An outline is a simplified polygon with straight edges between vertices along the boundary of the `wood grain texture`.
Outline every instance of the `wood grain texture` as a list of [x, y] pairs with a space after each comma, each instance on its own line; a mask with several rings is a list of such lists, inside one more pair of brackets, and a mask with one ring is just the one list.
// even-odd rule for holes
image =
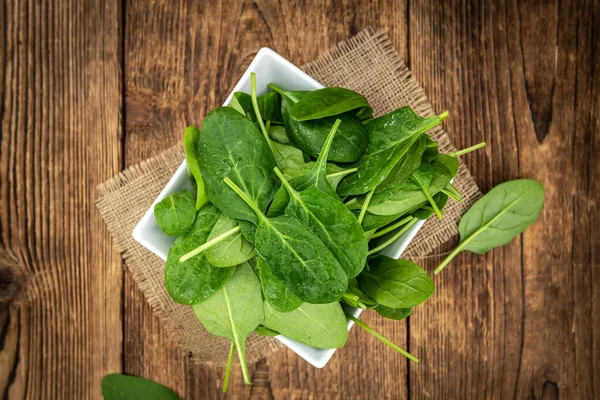
[[[9, 398], [98, 398], [100, 379], [105, 373], [119, 371], [152, 379], [172, 387], [183, 398], [219, 398], [222, 371], [192, 364], [187, 356], [173, 346], [128, 273], [122, 274], [120, 261], [94, 208], [94, 186], [122, 168], [154, 155], [180, 140], [186, 125], [199, 124], [209, 109], [221, 104], [258, 49], [267, 45], [300, 66], [366, 27], [386, 28], [397, 50], [424, 87], [435, 110], [451, 110], [444, 126], [459, 149], [486, 139], [489, 147], [464, 159], [484, 193], [503, 181], [520, 177], [538, 178], [546, 186], [546, 202], [541, 219], [514, 242], [485, 256], [462, 254], [436, 279], [437, 293], [405, 322], [393, 322], [367, 312], [362, 319], [422, 360], [413, 365], [354, 327], [347, 344], [322, 371], [313, 368], [286, 349], [252, 366], [254, 386], [244, 387], [238, 367], [233, 370], [228, 398], [280, 399], [391, 398], [598, 398], [600, 394], [599, 219], [598, 200], [600, 167], [595, 158], [600, 148], [600, 3], [593, 1], [448, 1], [444, 3], [417, 1], [232, 1], [134, 0], [79, 3], [80, 2], [6, 1], [0, 6], [0, 41], [1, 95], [0, 200], [0, 394]], [[421, 261], [430, 272], [442, 258], [436, 256]]]
[[100, 395], [99, 381], [106, 373], [121, 370], [121, 296], [122, 268], [119, 254], [112, 249], [108, 233], [95, 207], [95, 187], [121, 169], [122, 104], [120, 6], [118, 1], [97, 2], [6, 1], [1, 4], [1, 86], [0, 217], [1, 221], [0, 268], [10, 270], [19, 284], [19, 292], [12, 292], [10, 303], [4, 302], [0, 308], [0, 396], [8, 399], [39, 398], [83, 399]]

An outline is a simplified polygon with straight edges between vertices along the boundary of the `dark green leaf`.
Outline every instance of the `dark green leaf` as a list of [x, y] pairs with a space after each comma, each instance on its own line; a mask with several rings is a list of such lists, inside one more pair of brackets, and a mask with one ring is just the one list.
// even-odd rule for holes
[[[231, 267], [245, 262], [254, 257], [254, 246], [244, 238], [240, 231], [206, 250], [206, 258], [211, 264], [217, 267]], [[238, 226], [237, 221], [222, 214], [208, 236], [207, 242], [230, 230]]]
[[203, 253], [184, 262], [179, 261], [180, 257], [184, 255], [205, 243], [210, 233], [220, 216], [220, 212], [212, 205], [206, 205], [199, 211], [195, 221], [190, 230], [185, 236], [178, 238], [170, 249], [165, 267], [165, 285], [169, 294], [176, 302], [187, 305], [196, 304], [210, 297], [224, 285], [233, 273], [235, 268], [216, 268], [208, 262]]
[[294, 217], [286, 216], [267, 218], [249, 196], [229, 179], [224, 181], [254, 210], [259, 220], [254, 239], [257, 254], [263, 257], [269, 266], [277, 266], [272, 273], [280, 280], [296, 295], [306, 302], [319, 304], [339, 300], [347, 287], [348, 278], [337, 260], [319, 239]]
[[392, 308], [381, 305], [377, 305], [374, 310], [381, 315], [386, 318], [396, 320], [401, 320], [406, 318], [412, 313], [412, 308]]
[[271, 329], [276, 331], [289, 338], [316, 348], [341, 348], [346, 343], [348, 335], [347, 322], [343, 311], [339, 303], [335, 302], [327, 304], [312, 304], [304, 303], [295, 310], [287, 313], [282, 313], [274, 309], [266, 300], [264, 304], [265, 319], [263, 325]]
[[369, 268], [364, 270], [359, 276], [358, 280], [360, 288], [375, 301], [382, 305], [393, 308], [411, 308], [423, 302], [433, 294], [435, 288], [434, 284], [425, 271], [417, 265], [407, 260], [397, 260], [384, 256], [377, 256], [369, 260]]
[[459, 252], [466, 250], [479, 254], [484, 254], [493, 248], [507, 244], [515, 237], [522, 232], [538, 218], [544, 202], [544, 189], [542, 184], [535, 180], [523, 179], [506, 182], [497, 186], [476, 202], [463, 216], [459, 224], [460, 242], [455, 250], [436, 268], [435, 273], [439, 273]]
[[256, 269], [261, 283], [261, 287], [265, 300], [269, 302], [275, 309], [281, 312], [289, 312], [299, 307], [302, 302], [300, 298], [290, 291], [290, 289], [278, 278], [274, 275], [270, 267], [263, 258], [259, 256], [256, 259]]
[[281, 179], [290, 196], [290, 201], [286, 209], [285, 213], [296, 218], [310, 229], [323, 243], [336, 258], [350, 279], [357, 276], [363, 268], [366, 260], [368, 249], [368, 243], [361, 227], [354, 215], [337, 199], [313, 186], [301, 191], [295, 191], [281, 174]]
[[[291, 115], [295, 120], [302, 121], [321, 119], [326, 117], [337, 116], [343, 113], [365, 107], [371, 108], [366, 98], [358, 93], [348, 89], [339, 87], [328, 87], [312, 91], [305, 96], [292, 107], [291, 111]], [[362, 114], [369, 114], [364, 112]]]
[[423, 153], [427, 143], [428, 136], [424, 135], [411, 147], [407, 153], [394, 167], [390, 173], [376, 188], [370, 202], [371, 205], [379, 204], [391, 198], [402, 186], [408, 179], [413, 172], [420, 166]]
[[246, 343], [247, 338], [258, 326], [264, 318], [260, 282], [248, 263], [244, 263], [236, 268], [235, 272], [229, 281], [214, 295], [203, 302], [193, 306], [194, 313], [209, 333], [229, 339], [235, 345], [243, 372], [245, 383], [251, 384], [245, 357]]
[[158, 399], [163, 400], [178, 400], [179, 398], [173, 391], [165, 386], [144, 378], [137, 377], [113, 373], [104, 377], [102, 381], [102, 393], [104, 400], [154, 400]]
[[338, 188], [338, 194], [343, 197], [350, 195], [359, 195], [369, 192], [383, 182], [392, 171], [396, 165], [406, 154], [413, 145], [426, 131], [439, 124], [445, 116], [433, 116], [425, 119], [420, 117], [409, 107], [404, 107], [370, 121], [366, 125], [369, 136], [369, 144], [366, 152], [357, 163], [358, 172], [343, 179]]
[[199, 163], [205, 182], [210, 201], [229, 217], [257, 223], [257, 218], [249, 206], [243, 201], [229, 188], [223, 184], [223, 178], [228, 177], [245, 191], [258, 205], [262, 211], [272, 199], [278, 187], [277, 181], [272, 171], [276, 164], [270, 149], [258, 128], [249, 120], [231, 108], [219, 107], [209, 113], [203, 123], [198, 148]]
[[188, 174], [192, 175], [191, 177], [196, 195], [196, 210], [198, 210], [208, 203], [208, 197], [205, 188], [204, 182], [198, 163], [196, 152], [198, 140], [201, 132], [194, 126], [189, 126], [184, 133], [184, 144]]
[[[273, 123], [283, 124], [283, 120], [281, 114], [281, 100], [279, 94], [271, 92], [257, 97], [257, 101], [261, 116], [264, 121], [270, 121]], [[240, 112], [254, 122], [257, 122], [257, 118], [252, 106], [251, 97], [249, 94], [242, 92], [235, 92], [233, 97], [229, 106]]]
[[168, 235], [173, 236], [179, 236], [185, 234], [193, 224], [196, 216], [195, 202], [191, 193], [185, 189], [181, 191], [170, 195], [158, 203], [154, 207], [154, 215], [159, 228]]

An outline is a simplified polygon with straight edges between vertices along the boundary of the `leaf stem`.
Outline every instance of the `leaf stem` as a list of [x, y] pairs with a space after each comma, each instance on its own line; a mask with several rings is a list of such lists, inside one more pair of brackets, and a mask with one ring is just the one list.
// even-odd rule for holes
[[225, 393], [227, 392], [229, 379], [232, 366], [235, 352], [235, 345], [232, 341], [230, 348], [228, 360], [225, 372], [222, 389], [222, 392]]
[[359, 214], [358, 219], [358, 223], [361, 225], [363, 220], [370, 202], [375, 190], [375, 188], [374, 188], [370, 191], [369, 191], [364, 201]]
[[418, 218], [414, 217], [412, 217], [412, 219], [401, 229], [395, 234], [383, 243], [375, 248], [369, 251], [367, 255], [371, 255], [376, 253], [380, 251], [395, 241], [402, 235], [407, 232], [410, 227], [411, 227], [417, 222]]
[[442, 121], [446, 119], [449, 115], [449, 111], [447, 110], [445, 111], [438, 116], [438, 118]]
[[179, 262], [184, 262], [205, 251], [211, 247], [217, 244], [231, 236], [239, 232], [241, 227], [237, 226], [210, 240], [193, 250], [180, 257]]
[[412, 216], [408, 216], [388, 227], [376, 232], [372, 237], [371, 239], [373, 239], [384, 235], [402, 226], [413, 218]]
[[434, 275], [438, 275], [453, 259], [456, 255], [462, 251], [462, 247], [460, 243], [459, 244], [440, 264], [434, 271]]
[[486, 146], [486, 142], [481, 142], [477, 144], [461, 150], [459, 150], [455, 152], [447, 153], [450, 156], [455, 157], [459, 157], [466, 154]]
[[274, 171], [277, 176], [281, 181], [283, 185], [288, 192], [290, 196], [294, 196], [297, 192], [291, 185], [287, 180], [281, 171], [278, 167], [274, 167]]
[[428, 200], [437, 216], [440, 221], [441, 219], [442, 221], [443, 215], [437, 204], [431, 195], [428, 189], [429, 188], [422, 187], [422, 190], [424, 194]]
[[326, 175], [327, 178], [331, 178], [340, 176], [344, 176], [358, 171], [358, 168], [354, 167], [352, 168], [351, 168], [337, 172], [330, 174]]
[[266, 85], [268, 87], [275, 92], [281, 95], [282, 96], [284, 96], [295, 103], [298, 101], [298, 100], [291, 97], [288, 91], [286, 91], [272, 83], [270, 83]]
[[406, 357], [413, 362], [418, 363], [419, 359], [409, 353], [396, 345], [388, 339], [383, 336], [377, 332], [372, 328], [357, 318], [346, 312], [346, 317], [350, 319], [356, 323], [360, 327], [375, 337], [383, 343], [395, 350]]
[[267, 217], [264, 214], [258, 207], [251, 198], [228, 177], [224, 177], [224, 182], [243, 200], [248, 204], [257, 215], [257, 216], [265, 221], [268, 221]]
[[462, 201], [462, 196], [460, 192], [450, 183], [447, 186], [440, 191], [444, 193], [453, 199], [458, 202]]
[[253, 71], [251, 74], [251, 100], [256, 117], [260, 128], [271, 151], [274, 156], [274, 149], [270, 138], [267, 130], [262, 119], [258, 105], [256, 93], [256, 75]]
[[313, 171], [319, 171], [326, 168], [326, 163], [330, 149], [336, 133], [342, 121], [337, 118], [331, 129], [324, 143], [317, 159], [313, 167]]

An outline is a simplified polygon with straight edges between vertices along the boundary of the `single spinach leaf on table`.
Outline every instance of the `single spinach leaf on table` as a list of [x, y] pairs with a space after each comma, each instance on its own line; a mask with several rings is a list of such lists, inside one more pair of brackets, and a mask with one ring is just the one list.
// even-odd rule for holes
[[254, 210], [259, 221], [254, 237], [255, 247], [257, 254], [265, 259], [268, 265], [278, 266], [273, 271], [274, 275], [289, 288], [293, 293], [306, 302], [318, 304], [331, 302], [340, 299], [347, 286], [348, 278], [338, 261], [319, 239], [295, 218], [285, 215], [273, 218], [267, 218], [253, 200], [229, 178], [225, 178], [225, 182]]
[[154, 206], [154, 215], [159, 228], [165, 233], [170, 236], [181, 236], [187, 232], [194, 222], [196, 215], [195, 203], [192, 194], [186, 190], [169, 195]]
[[[257, 101], [261, 116], [264, 121], [272, 121], [270, 123], [283, 124], [283, 120], [281, 114], [281, 99], [279, 94], [275, 92], [270, 92], [268, 93], [257, 97]], [[252, 105], [251, 98], [249, 94], [242, 92], [235, 92], [229, 105], [237, 111], [240, 112], [254, 122], [258, 122]]]
[[224, 285], [234, 272], [235, 268], [218, 268], [210, 264], [203, 253], [184, 262], [178, 261], [181, 257], [201, 245], [205, 243], [212, 229], [221, 215], [217, 208], [212, 205], [205, 205], [198, 213], [193, 225], [186, 235], [178, 238], [172, 246], [169, 251], [165, 268], [165, 286], [172, 299], [181, 304], [190, 305], [200, 302], [211, 296]]
[[179, 397], [169, 388], [153, 381], [143, 378], [113, 373], [105, 376], [102, 381], [102, 393], [104, 400], [128, 400], [132, 399], [141, 400], [153, 400], [157, 399], [166, 400], [179, 400]]
[[396, 320], [401, 320], [406, 318], [412, 313], [412, 308], [392, 308], [381, 305], [377, 305], [374, 310], [381, 315], [386, 318]]
[[368, 143], [367, 131], [358, 117], [350, 112], [341, 114], [336, 117], [330, 117], [308, 121], [297, 121], [290, 116], [290, 110], [296, 102], [309, 92], [301, 91], [287, 92], [271, 84], [270, 87], [282, 94], [282, 115], [287, 134], [292, 143], [304, 152], [316, 158], [321, 152], [329, 132], [337, 119], [342, 121], [332, 147], [329, 157], [330, 161], [343, 162], [353, 162], [359, 159], [365, 151]]
[[366, 193], [372, 190], [385, 180], [397, 164], [426, 131], [440, 124], [447, 114], [425, 118], [421, 118], [409, 107], [404, 107], [387, 114], [369, 121], [366, 125], [369, 136], [369, 144], [365, 153], [356, 164], [358, 172], [348, 176], [341, 181], [337, 191], [340, 196], [359, 195]]
[[379, 255], [369, 260], [369, 268], [364, 270], [358, 277], [358, 281], [360, 289], [379, 304], [393, 308], [411, 308], [425, 301], [433, 294], [435, 287], [433, 282], [422, 268], [415, 264], [407, 260], [397, 260], [384, 256]]
[[315, 186], [297, 192], [285, 178], [278, 169], [274, 169], [290, 196], [290, 201], [285, 211], [286, 215], [293, 216], [310, 229], [336, 258], [350, 279], [357, 276], [362, 270], [366, 261], [368, 249], [368, 243], [361, 227], [354, 215], [336, 198], [322, 191]]
[[261, 283], [261, 287], [265, 300], [269, 302], [275, 309], [281, 312], [290, 312], [297, 308], [302, 304], [302, 300], [297, 296], [278, 278], [274, 275], [270, 267], [262, 257], [258, 256], [256, 259], [256, 269]]
[[251, 384], [250, 378], [245, 357], [246, 343], [247, 338], [261, 323], [264, 318], [260, 283], [248, 262], [238, 266], [230, 280], [214, 295], [202, 302], [193, 306], [194, 313], [208, 332], [214, 335], [227, 338], [235, 345], [241, 365], [245, 383]]
[[[254, 246], [244, 238], [241, 232], [237, 233], [218, 243], [206, 250], [206, 257], [211, 264], [217, 267], [232, 267], [247, 261], [255, 256]], [[208, 236], [207, 242], [230, 230], [238, 226], [238, 222], [224, 215], [221, 215]]]
[[342, 348], [348, 339], [347, 321], [339, 302], [334, 302], [326, 304], [312, 304], [304, 303], [295, 310], [287, 313], [282, 313], [274, 309], [269, 303], [265, 301], [264, 306], [265, 319], [262, 324], [266, 327], [276, 331], [289, 338], [313, 347], [320, 348]]
[[[349, 89], [338, 87], [327, 87], [312, 91], [307, 94], [295, 104], [293, 106], [290, 111], [291, 117], [298, 121], [303, 121], [320, 119], [333, 116], [337, 116], [343, 113], [359, 109], [367, 108], [372, 110], [366, 98], [358, 93]], [[361, 110], [361, 114], [366, 116], [370, 112]]]
[[272, 171], [276, 164], [270, 149], [256, 125], [232, 108], [224, 107], [219, 107], [209, 113], [204, 120], [202, 127], [197, 151], [199, 164], [206, 184], [207, 191], [210, 201], [222, 211], [228, 217], [247, 221], [258, 224], [257, 217], [250, 207], [233, 192], [230, 188], [223, 184], [223, 178], [228, 177], [245, 191], [258, 206], [261, 210], [265, 210], [278, 188], [278, 183]]
[[521, 233], [537, 219], [541, 211], [544, 200], [544, 187], [539, 181], [528, 179], [521, 179], [503, 183], [497, 186], [476, 202], [461, 218], [458, 228], [460, 236], [460, 242], [456, 248], [433, 272], [438, 275], [459, 252], [466, 250], [479, 254], [484, 254], [493, 248], [507, 244], [515, 237]]
[[186, 158], [186, 162], [187, 170], [196, 193], [196, 212], [198, 210], [208, 203], [208, 197], [205, 188], [205, 186], [200, 169], [196, 153], [198, 140], [200, 135], [200, 130], [194, 126], [190, 126], [186, 128], [184, 135], [184, 146]]

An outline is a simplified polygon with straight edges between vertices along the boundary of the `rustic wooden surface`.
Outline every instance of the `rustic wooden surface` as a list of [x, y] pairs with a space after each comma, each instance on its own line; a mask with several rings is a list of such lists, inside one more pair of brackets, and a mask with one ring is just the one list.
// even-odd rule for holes
[[[393, 398], [600, 398], [600, 211], [598, 206], [600, 183], [600, 1], [446, 1], [287, 1], [69, 1], [5, 0], [0, 6], [1, 135], [0, 160], [0, 396], [11, 399], [32, 398], [80, 399], [100, 396], [100, 380], [106, 373], [119, 371], [150, 378], [170, 386], [185, 399], [219, 397], [220, 372], [191, 364], [186, 355], [174, 348], [122, 265], [94, 206], [96, 185], [125, 167], [158, 153], [180, 139], [185, 125], [199, 123], [208, 109], [220, 104], [259, 48], [268, 45], [299, 66], [366, 27], [386, 28], [395, 47], [427, 91], [435, 110], [451, 110], [445, 126], [458, 148], [486, 139], [488, 148], [465, 158], [483, 192], [506, 180], [522, 177], [539, 178], [546, 187], [546, 204], [540, 220], [512, 243], [485, 256], [462, 254], [436, 279], [437, 293], [405, 322], [397, 323], [366, 313], [363, 319], [422, 359], [419, 365], [410, 364], [355, 328], [347, 344], [324, 370], [316, 370], [285, 349], [253, 367], [254, 387], [243, 387], [239, 371], [233, 372], [228, 398]], [[432, 257], [421, 262], [430, 272], [442, 257]]]

